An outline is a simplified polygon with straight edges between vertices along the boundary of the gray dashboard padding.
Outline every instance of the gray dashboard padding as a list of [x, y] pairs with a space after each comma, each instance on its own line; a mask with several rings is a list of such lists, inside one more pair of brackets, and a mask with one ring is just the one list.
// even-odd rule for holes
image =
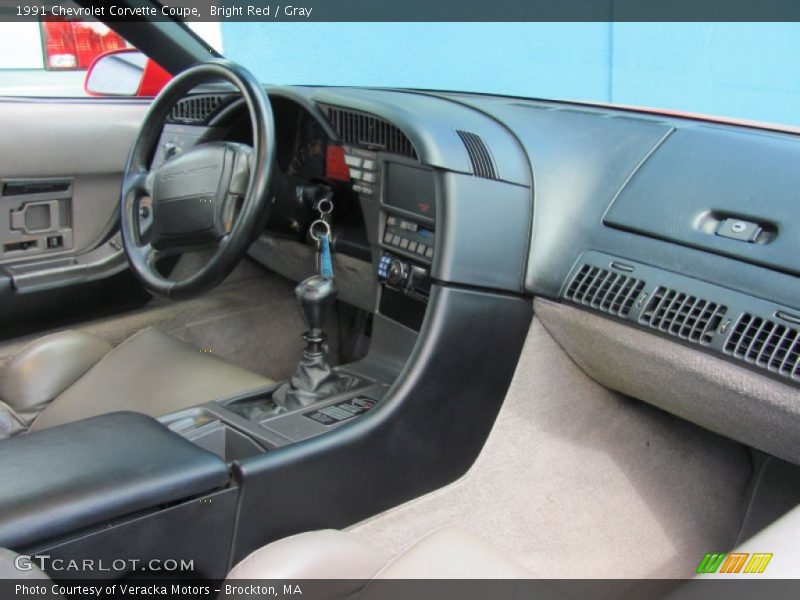
[[537, 298], [534, 302], [534, 311], [545, 327], [564, 350], [590, 377], [605, 386], [649, 403], [708, 429], [796, 464], [800, 464], [800, 391], [710, 355], [571, 306]]

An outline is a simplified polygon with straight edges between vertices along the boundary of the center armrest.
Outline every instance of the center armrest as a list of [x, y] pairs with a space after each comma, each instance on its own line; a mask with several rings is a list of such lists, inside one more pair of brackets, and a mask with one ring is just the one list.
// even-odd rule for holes
[[118, 412], [103, 415], [4, 440], [0, 444], [0, 546], [17, 549], [37, 542], [132, 513], [201, 494], [229, 484], [229, 475], [226, 465], [219, 457], [194, 445], [148, 416], [130, 412]]

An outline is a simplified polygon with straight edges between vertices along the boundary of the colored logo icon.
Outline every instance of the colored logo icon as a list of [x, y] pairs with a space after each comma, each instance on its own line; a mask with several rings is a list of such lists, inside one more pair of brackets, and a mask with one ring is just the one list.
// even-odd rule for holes
[[764, 572], [773, 556], [773, 553], [707, 553], [697, 568], [696, 573], [701, 574], [737, 574], [741, 573], [748, 574], [759, 574]]

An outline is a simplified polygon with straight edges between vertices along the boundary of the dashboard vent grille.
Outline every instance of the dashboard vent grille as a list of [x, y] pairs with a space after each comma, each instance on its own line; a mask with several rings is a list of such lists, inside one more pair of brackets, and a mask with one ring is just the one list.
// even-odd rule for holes
[[629, 314], [637, 298], [645, 286], [645, 282], [635, 278], [591, 265], [584, 264], [572, 279], [565, 294], [567, 299], [579, 304], [591, 307], [610, 314], [624, 317]]
[[473, 133], [460, 130], [455, 131], [461, 139], [467, 151], [472, 167], [475, 176], [487, 179], [497, 179], [496, 169], [491, 154], [480, 136]]
[[206, 122], [212, 114], [222, 106], [225, 100], [225, 96], [221, 95], [201, 95], [186, 98], [179, 100], [172, 109], [167, 120], [174, 123], [201, 124]]
[[796, 329], [744, 312], [737, 322], [726, 343], [724, 351], [736, 358], [794, 380], [800, 380], [800, 332]]
[[378, 147], [388, 152], [417, 159], [417, 154], [410, 140], [399, 128], [380, 118], [369, 114], [342, 108], [327, 106], [325, 110], [329, 120], [343, 142], [349, 144]]
[[658, 330], [683, 339], [704, 345], [710, 344], [713, 340], [715, 333], [727, 311], [727, 307], [708, 300], [661, 286], [659, 286], [653, 293], [639, 319], [641, 323]]

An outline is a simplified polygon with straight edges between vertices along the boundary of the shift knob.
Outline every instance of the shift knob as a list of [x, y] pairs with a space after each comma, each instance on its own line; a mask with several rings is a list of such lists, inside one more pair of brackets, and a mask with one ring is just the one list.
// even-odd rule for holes
[[335, 303], [338, 292], [338, 287], [333, 279], [320, 275], [313, 275], [296, 286], [295, 291], [303, 317], [310, 331], [314, 334], [321, 333], [326, 316]]

